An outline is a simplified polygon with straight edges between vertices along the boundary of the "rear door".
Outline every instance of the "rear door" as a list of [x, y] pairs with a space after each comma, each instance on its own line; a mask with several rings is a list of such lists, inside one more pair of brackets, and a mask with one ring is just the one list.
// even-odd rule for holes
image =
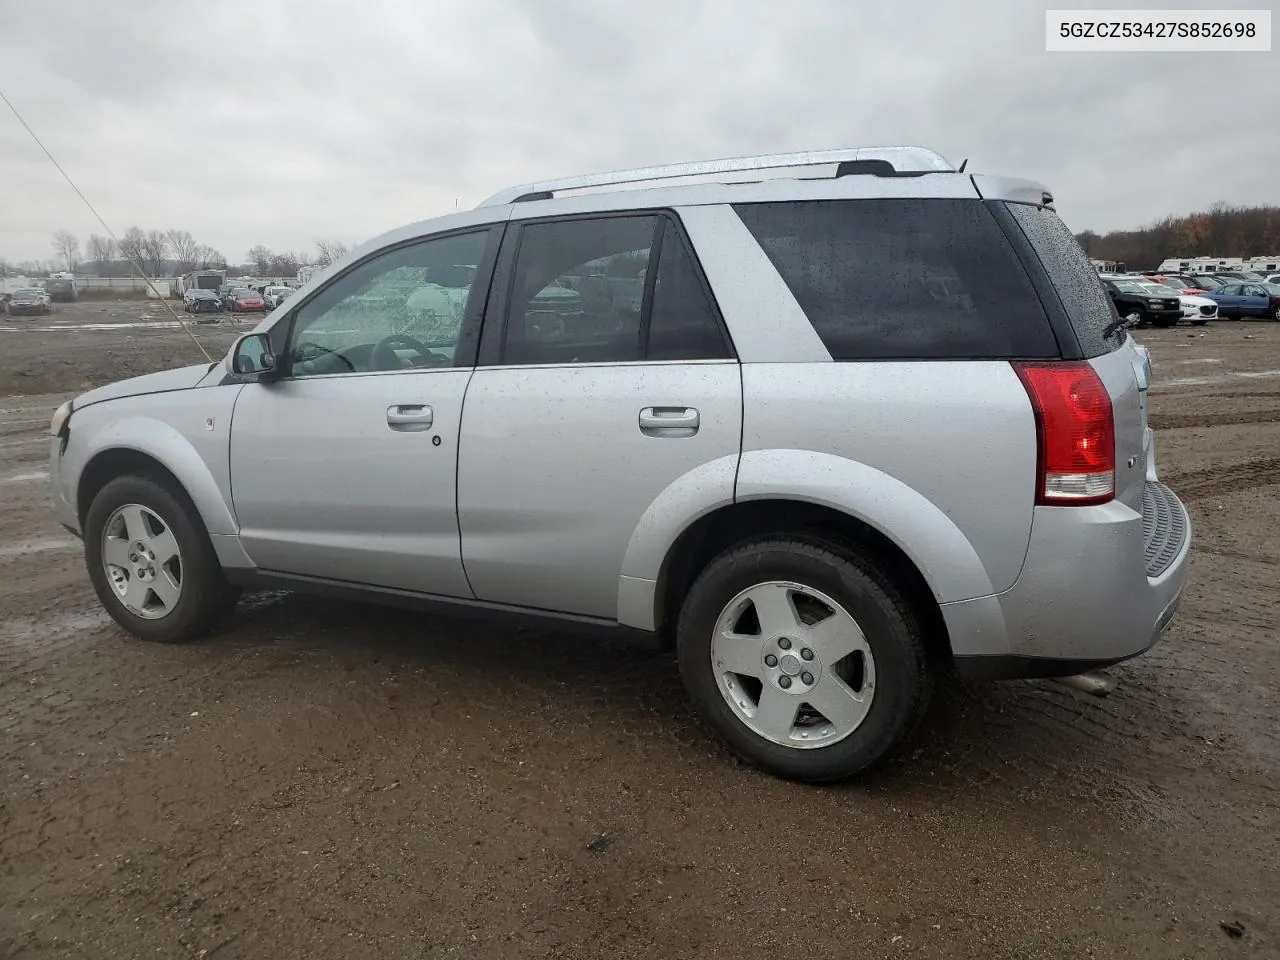
[[1268, 312], [1270, 300], [1265, 288], [1255, 284], [1250, 284], [1243, 287], [1242, 306], [1243, 312], [1251, 316], [1265, 316]]
[[651, 212], [513, 223], [504, 242], [482, 338], [480, 363], [467, 390], [459, 455], [458, 498], [463, 560], [469, 583], [480, 600], [614, 619], [617, 615], [619, 583], [624, 553], [643, 514], [664, 490], [704, 464], [726, 458], [723, 496], [731, 498], [742, 427], [742, 379], [719, 314], [677, 219], [669, 213]]

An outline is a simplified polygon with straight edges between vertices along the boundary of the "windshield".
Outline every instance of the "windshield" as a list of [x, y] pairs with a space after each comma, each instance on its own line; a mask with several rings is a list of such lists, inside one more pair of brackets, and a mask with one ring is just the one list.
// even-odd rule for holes
[[1164, 297], [1175, 297], [1179, 295], [1179, 291], [1166, 285], [1157, 283], [1145, 283], [1140, 285], [1145, 291], [1153, 295]]
[[21, 298], [25, 299], [38, 298], [42, 296], [42, 291], [34, 288], [25, 288], [17, 291], [13, 296], [16, 298]]

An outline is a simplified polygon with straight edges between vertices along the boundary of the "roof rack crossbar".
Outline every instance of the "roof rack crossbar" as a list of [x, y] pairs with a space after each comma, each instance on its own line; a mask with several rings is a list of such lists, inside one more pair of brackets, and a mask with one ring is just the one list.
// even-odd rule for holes
[[[798, 171], [807, 168], [835, 165], [838, 176], [840, 165], [849, 165], [845, 172], [890, 168], [895, 176], [933, 172], [954, 172], [953, 166], [937, 152], [924, 147], [910, 146], [884, 146], [750, 156], [656, 166], [585, 175], [514, 186], [498, 192], [481, 203], [480, 207], [498, 206], [525, 200], [548, 199], [561, 192], [612, 186], [621, 186], [657, 181], [677, 181], [684, 178], [750, 173], [761, 174], [760, 180], [796, 176]], [[871, 165], [859, 162], [877, 161]]]

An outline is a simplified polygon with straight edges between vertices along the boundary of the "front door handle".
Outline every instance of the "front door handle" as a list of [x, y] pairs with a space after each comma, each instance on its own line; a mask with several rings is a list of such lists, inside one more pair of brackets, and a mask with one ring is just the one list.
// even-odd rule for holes
[[700, 415], [698, 410], [694, 408], [674, 406], [646, 407], [639, 412], [639, 428], [643, 434], [655, 437], [689, 437], [696, 434], [700, 425]]
[[429, 429], [433, 423], [433, 411], [430, 406], [423, 404], [398, 404], [388, 407], [386, 414], [386, 421], [392, 429], [409, 432], [423, 431]]

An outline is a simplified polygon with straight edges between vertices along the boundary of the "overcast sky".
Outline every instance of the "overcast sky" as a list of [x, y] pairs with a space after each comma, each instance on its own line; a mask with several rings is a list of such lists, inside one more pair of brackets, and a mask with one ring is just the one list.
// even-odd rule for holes
[[[1027, 176], [1049, 184], [1071, 228], [1105, 231], [1226, 202], [1280, 202], [1280, 123], [1274, 113], [1280, 54], [1045, 53], [1044, 7], [1108, 6], [1107, 2], [1041, 4], [1019, 0], [672, 0], [221, 0], [214, 4], [185, 0], [0, 0], [0, 85], [118, 234], [130, 226], [186, 229], [237, 262], [253, 244], [310, 251], [317, 236], [361, 241], [395, 225], [473, 205], [500, 187], [537, 178], [627, 166], [783, 150], [905, 143], [926, 144], [974, 170]], [[63, 227], [85, 238], [97, 224], [5, 108], [0, 104], [0, 258], [52, 258], [51, 233]], [[1269, 6], [1197, 0], [1194, 7]]]

